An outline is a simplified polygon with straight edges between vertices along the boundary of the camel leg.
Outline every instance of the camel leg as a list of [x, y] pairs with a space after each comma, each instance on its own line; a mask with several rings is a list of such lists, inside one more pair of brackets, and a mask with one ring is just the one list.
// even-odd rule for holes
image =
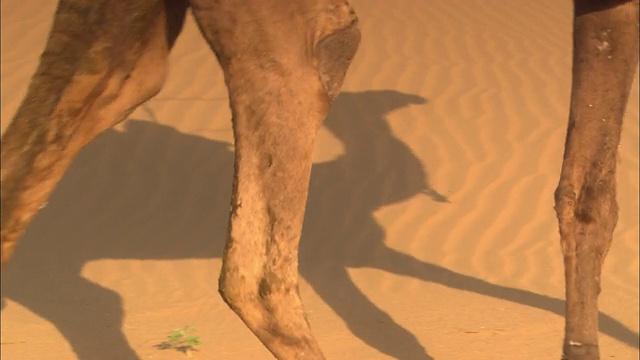
[[609, 4], [605, 1], [575, 0], [573, 77], [570, 114], [562, 172], [555, 196], [564, 258], [566, 283], [566, 323], [563, 347], [563, 359], [599, 359], [597, 297], [600, 291], [600, 278], [602, 266], [612, 240], [613, 231], [617, 221], [616, 184], [615, 172], [622, 120], [638, 58], [638, 1], [614, 1]]
[[341, 85], [349, 63], [355, 53], [359, 40], [355, 14], [345, 0], [292, 1], [232, 0], [215, 2], [192, 0], [191, 4], [196, 20], [222, 66], [230, 96], [235, 140], [235, 170], [228, 242], [224, 252], [223, 265], [219, 284], [222, 297], [273, 354], [277, 359], [324, 359], [323, 355], [311, 332], [298, 291], [298, 249], [311, 169], [311, 159], [315, 135]]
[[2, 138], [1, 161], [1, 226], [2, 266], [8, 260], [17, 242], [32, 218], [45, 203], [49, 195], [78, 151], [100, 133], [123, 119], [138, 105], [157, 93], [163, 84], [168, 50], [180, 31], [186, 9], [186, 3], [166, 0], [108, 1], [62, 0], [58, 5], [52, 29], [38, 68], [30, 84], [27, 95]]

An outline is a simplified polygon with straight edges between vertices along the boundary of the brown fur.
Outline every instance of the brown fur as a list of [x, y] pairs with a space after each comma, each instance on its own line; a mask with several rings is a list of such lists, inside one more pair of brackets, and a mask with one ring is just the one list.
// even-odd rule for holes
[[[310, 174], [314, 137], [339, 91], [360, 39], [355, 12], [345, 0], [275, 1], [251, 0], [204, 1], [164, 0], [109, 1], [61, 0], [49, 40], [24, 101], [2, 139], [2, 213], [1, 218], [2, 262], [3, 266], [31, 219], [45, 201], [78, 151], [98, 134], [125, 118], [135, 108], [162, 89], [168, 54], [181, 29], [187, 6], [191, 6], [197, 23], [223, 69], [230, 99], [236, 145], [235, 170], [228, 241], [224, 254], [219, 290], [225, 301], [278, 359], [324, 359], [310, 329], [298, 292], [298, 248]], [[615, 197], [615, 166], [623, 113], [637, 61], [638, 41], [638, 0], [622, 1], [576, 0], [575, 43], [571, 107], [564, 162], [556, 200], [567, 279], [567, 312], [563, 356], [568, 359], [597, 359], [597, 299], [600, 289], [600, 270], [610, 244], [617, 217]]]
[[638, 1], [631, 1], [623, 4], [619, 1], [613, 1], [613, 7], [607, 7], [607, 1], [576, 1], [576, 17], [574, 27], [574, 44], [573, 77], [570, 114], [562, 172], [556, 194], [556, 209], [558, 217], [565, 265], [566, 291], [566, 323], [563, 353], [566, 359], [595, 359], [599, 357], [597, 332], [598, 332], [597, 298], [600, 292], [600, 277], [603, 263], [612, 241], [613, 231], [617, 222], [616, 183], [616, 160], [622, 125], [622, 119], [633, 77], [638, 61]]

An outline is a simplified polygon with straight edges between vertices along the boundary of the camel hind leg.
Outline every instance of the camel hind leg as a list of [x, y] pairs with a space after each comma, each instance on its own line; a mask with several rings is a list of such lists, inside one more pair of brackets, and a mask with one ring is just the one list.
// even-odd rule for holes
[[617, 221], [616, 184], [615, 178], [617, 155], [623, 116], [633, 77], [638, 61], [638, 1], [605, 1], [575, 0], [573, 79], [570, 114], [562, 173], [556, 193], [556, 209], [559, 222], [566, 277], [566, 320], [563, 358], [568, 359], [594, 360], [599, 358], [598, 343], [598, 317], [597, 298], [600, 291], [600, 278], [602, 266], [612, 240], [613, 231]]
[[55, 15], [54, 23], [37, 70], [31, 81], [26, 97], [2, 137], [1, 162], [1, 228], [2, 266], [9, 259], [17, 241], [34, 215], [46, 200], [77, 152], [97, 135], [123, 119], [140, 104], [158, 92], [164, 81], [168, 51], [181, 29], [186, 7], [185, 2], [166, 0], [109, 1], [61, 0]]
[[308, 188], [315, 134], [328, 112], [331, 101], [337, 95], [349, 63], [355, 53], [359, 40], [355, 14], [344, 0], [291, 1], [235, 0], [215, 2], [193, 0], [191, 3], [196, 21], [216, 54], [223, 69], [231, 103], [235, 141], [235, 170], [228, 242], [224, 252], [219, 291], [225, 301], [278, 359], [324, 359], [323, 355], [311, 332], [298, 291], [298, 248]]

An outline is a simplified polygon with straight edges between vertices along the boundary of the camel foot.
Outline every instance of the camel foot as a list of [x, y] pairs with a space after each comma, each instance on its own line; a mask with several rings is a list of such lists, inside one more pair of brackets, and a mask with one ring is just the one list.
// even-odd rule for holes
[[599, 348], [597, 344], [585, 344], [569, 340], [564, 343], [563, 350], [562, 360], [600, 360], [599, 352]]

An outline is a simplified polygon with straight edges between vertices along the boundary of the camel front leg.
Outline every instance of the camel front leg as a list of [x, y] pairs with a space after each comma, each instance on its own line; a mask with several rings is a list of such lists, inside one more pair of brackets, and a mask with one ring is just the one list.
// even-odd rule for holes
[[595, 360], [599, 358], [598, 341], [598, 315], [597, 298], [600, 292], [600, 278], [602, 266], [612, 240], [613, 231], [617, 221], [616, 184], [616, 165], [623, 115], [638, 60], [638, 1], [619, 2], [575, 0], [573, 77], [570, 116], [561, 178], [555, 195], [565, 267], [566, 287], [566, 319], [563, 359]]
[[278, 359], [324, 359], [323, 355], [311, 332], [298, 291], [298, 247], [306, 203], [315, 135], [341, 85], [349, 63], [355, 53], [359, 40], [355, 14], [345, 1], [285, 1], [242, 0], [216, 2], [192, 1], [194, 14], [202, 31], [216, 53], [224, 72], [230, 96], [235, 140], [235, 170], [228, 242], [225, 249], [219, 285], [223, 299]]
[[44, 203], [78, 151], [99, 134], [123, 119], [141, 103], [157, 93], [164, 82], [168, 52], [182, 27], [186, 6], [184, 1], [157, 0], [109, 1], [61, 0], [56, 12], [53, 26], [38, 68], [30, 84], [27, 95], [2, 138], [1, 161], [1, 228], [2, 266], [8, 260], [18, 240], [35, 214]]

